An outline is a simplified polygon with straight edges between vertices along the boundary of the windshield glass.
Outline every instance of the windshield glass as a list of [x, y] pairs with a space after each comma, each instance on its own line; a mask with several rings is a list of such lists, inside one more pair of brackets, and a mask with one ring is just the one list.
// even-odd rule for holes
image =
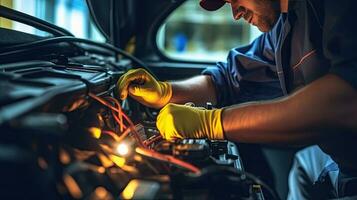
[[[76, 36], [76, 37], [89, 39], [97, 41], [105, 41], [104, 37], [98, 30], [91, 19], [89, 11], [85, 0], [0, 0], [2, 6], [5, 6], [17, 10], [36, 17], [44, 20], [66, 29]], [[32, 27], [23, 24], [18, 22], [12, 21], [2, 18], [0, 18], [0, 27], [5, 28], [16, 30], [24, 32], [41, 36], [48, 36], [49, 34]]]
[[225, 4], [222, 8], [212, 13], [201, 8], [197, 0], [187, 0], [178, 8], [172, 12], [160, 29], [156, 37], [157, 45], [162, 53], [169, 58], [174, 60], [195, 61], [211, 61], [209, 62], [223, 61], [226, 59], [227, 53], [230, 49], [247, 45], [260, 35], [262, 34], [257, 28], [242, 20], [234, 20], [232, 16], [232, 10], [229, 4]]

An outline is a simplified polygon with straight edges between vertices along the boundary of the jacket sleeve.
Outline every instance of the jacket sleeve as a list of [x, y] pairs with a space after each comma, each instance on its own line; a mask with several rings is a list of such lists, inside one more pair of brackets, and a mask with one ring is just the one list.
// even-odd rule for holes
[[337, 2], [334, 0], [326, 0], [325, 2], [324, 11], [323, 42], [324, 53], [327, 59], [329, 59], [331, 63], [330, 73], [334, 74], [338, 76], [343, 79], [351, 85], [357, 90], [357, 28], [356, 24], [357, 14], [356, 10], [357, 4], [357, 0], [342, 0], [338, 1], [338, 6], [336, 6]]
[[275, 57], [275, 37], [272, 37], [272, 32], [264, 33], [249, 45], [242, 47], [230, 50], [226, 62], [218, 62], [216, 66], [205, 69], [202, 73], [211, 76], [216, 90], [217, 100], [217, 107], [221, 107], [244, 102], [258, 100], [272, 99], [283, 95], [278, 79], [276, 76]]

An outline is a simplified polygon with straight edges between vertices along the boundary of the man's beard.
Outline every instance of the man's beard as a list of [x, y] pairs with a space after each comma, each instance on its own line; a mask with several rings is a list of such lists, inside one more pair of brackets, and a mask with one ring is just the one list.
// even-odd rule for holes
[[258, 16], [257, 24], [255, 24], [258, 28], [259, 30], [263, 32], [267, 32], [271, 30], [272, 30], [275, 25], [277, 21], [277, 15], [275, 14], [273, 14], [269, 16]]
[[[280, 12], [280, 5], [279, 0], [260, 0], [260, 6], [263, 8], [270, 10], [267, 15], [257, 15], [257, 24], [255, 24], [258, 28], [259, 30], [263, 32], [267, 32], [271, 30], [275, 25], [278, 19], [278, 16]], [[269, 5], [268, 7], [266, 6]]]

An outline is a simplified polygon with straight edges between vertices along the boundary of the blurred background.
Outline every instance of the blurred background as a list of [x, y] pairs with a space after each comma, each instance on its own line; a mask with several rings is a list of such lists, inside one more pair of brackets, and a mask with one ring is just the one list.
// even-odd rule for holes
[[225, 60], [228, 52], [232, 48], [247, 45], [262, 33], [256, 27], [252, 26], [243, 20], [235, 21], [232, 15], [231, 7], [227, 4], [222, 8], [213, 12], [203, 10], [199, 5], [198, 0], [188, 0], [171, 14], [161, 28], [157, 37], [157, 43], [160, 49], [170, 58], [182, 60], [209, 61], [218, 61]]
[[[218, 11], [210, 12], [203, 10], [199, 5], [197, 0], [187, 0], [167, 18], [159, 30], [156, 39], [157, 45], [164, 55], [174, 60], [180, 60], [212, 62], [225, 60], [228, 51], [232, 48], [247, 45], [262, 33], [258, 29], [250, 25], [243, 20], [237, 21], [233, 20], [232, 14], [230, 6], [226, 5]], [[91, 19], [89, 13], [85, 0], [0, 0], [1, 5], [9, 7], [40, 18], [64, 28], [70, 31], [77, 37], [90, 39], [98, 41], [105, 41], [104, 37], [98, 30]], [[46, 37], [46, 33], [29, 26], [16, 22], [12, 22], [0, 17], [0, 26], [2, 27], [21, 31]]]
[[[77, 37], [90, 39], [98, 41], [106, 41], [102, 35], [91, 20], [88, 8], [85, 0], [0, 0], [1, 5], [12, 8], [50, 22], [68, 30]], [[0, 26], [2, 27], [42, 36], [46, 36], [46, 33], [29, 26], [25, 25], [21, 23], [15, 22], [10, 21], [0, 17]]]

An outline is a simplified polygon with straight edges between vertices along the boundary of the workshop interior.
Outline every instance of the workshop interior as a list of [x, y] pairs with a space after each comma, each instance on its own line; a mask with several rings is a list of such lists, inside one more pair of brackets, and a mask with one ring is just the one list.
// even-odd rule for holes
[[[200, 7], [196, 0], [0, 0], [0, 175], [0, 199], [148, 199], [285, 199], [287, 195], [287, 181], [292, 158], [297, 149], [292, 148], [235, 143], [224, 140], [192, 139], [164, 140], [155, 126], [158, 111], [144, 106], [129, 98], [121, 101], [115, 86], [119, 78], [130, 69], [144, 68], [159, 80], [181, 80], [201, 73], [206, 67], [213, 66], [219, 61], [224, 61], [230, 48], [248, 44], [261, 34], [258, 29], [243, 21], [233, 21], [229, 5], [218, 11], [214, 16]], [[205, 109], [213, 109], [208, 101]]]

